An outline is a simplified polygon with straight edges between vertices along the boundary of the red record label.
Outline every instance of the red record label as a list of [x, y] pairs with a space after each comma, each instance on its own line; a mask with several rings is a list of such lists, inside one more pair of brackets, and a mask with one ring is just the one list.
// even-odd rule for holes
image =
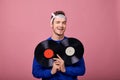
[[52, 58], [54, 54], [53, 50], [50, 49], [46, 49], [44, 52], [44, 57], [47, 58]]

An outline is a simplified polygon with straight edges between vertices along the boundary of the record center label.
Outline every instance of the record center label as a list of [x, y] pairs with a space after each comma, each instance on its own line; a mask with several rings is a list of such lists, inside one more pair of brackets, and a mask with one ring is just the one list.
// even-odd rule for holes
[[67, 47], [65, 51], [65, 52], [67, 56], [71, 56], [74, 55], [75, 51], [76, 50], [72, 47]]
[[44, 57], [47, 58], [52, 58], [54, 54], [53, 50], [50, 49], [46, 49], [44, 52]]

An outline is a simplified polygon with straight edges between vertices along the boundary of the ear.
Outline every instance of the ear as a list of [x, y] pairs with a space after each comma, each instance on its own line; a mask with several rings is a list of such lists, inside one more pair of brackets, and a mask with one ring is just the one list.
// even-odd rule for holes
[[50, 23], [50, 26], [53, 27], [53, 23]]

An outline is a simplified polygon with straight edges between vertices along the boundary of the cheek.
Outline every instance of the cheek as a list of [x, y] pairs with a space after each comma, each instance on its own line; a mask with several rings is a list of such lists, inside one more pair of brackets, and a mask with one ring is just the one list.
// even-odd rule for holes
[[66, 25], [64, 25], [65, 30], [66, 29]]
[[55, 23], [53, 26], [53, 29], [56, 29], [57, 27], [57, 25]]
[[57, 28], [54, 26], [52, 26], [52, 29], [55, 30]]
[[54, 30], [54, 26], [52, 26], [52, 30]]

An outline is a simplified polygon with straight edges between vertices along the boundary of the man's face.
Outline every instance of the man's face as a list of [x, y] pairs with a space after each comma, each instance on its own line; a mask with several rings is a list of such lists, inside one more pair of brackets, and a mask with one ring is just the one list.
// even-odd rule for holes
[[66, 29], [66, 19], [64, 18], [55, 18], [52, 25], [53, 32], [54, 34], [59, 36], [64, 35], [64, 33]]

